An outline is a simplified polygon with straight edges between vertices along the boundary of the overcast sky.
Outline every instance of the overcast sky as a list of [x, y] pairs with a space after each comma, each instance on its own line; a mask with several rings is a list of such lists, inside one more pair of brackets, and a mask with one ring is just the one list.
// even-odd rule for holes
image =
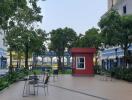
[[97, 27], [97, 24], [100, 19], [100, 18], [107, 10], [107, 0], [47, 0], [43, 2], [41, 0], [39, 3], [40, 7], [42, 8], [43, 20], [41, 27], [42, 28], [48, 32], [52, 30], [53, 29], [67, 27], [73, 28], [78, 34], [81, 33], [83, 34], [86, 31], [90, 28], [95, 27]]

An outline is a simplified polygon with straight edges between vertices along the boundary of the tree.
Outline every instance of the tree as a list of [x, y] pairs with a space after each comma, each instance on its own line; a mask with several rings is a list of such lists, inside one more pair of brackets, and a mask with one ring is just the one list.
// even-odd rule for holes
[[101, 40], [99, 32], [99, 29], [93, 28], [92, 28], [85, 32], [85, 35], [83, 35], [79, 36], [79, 38], [76, 43], [75, 46], [78, 47], [85, 47], [94, 48], [98, 49], [98, 48], [100, 45]]
[[[69, 28], [65, 27], [67, 28], [61, 29], [63, 28], [59, 28], [55, 30], [53, 30], [50, 32], [51, 38], [50, 37], [51, 43], [49, 49], [55, 51], [57, 55], [58, 59], [58, 65], [60, 70], [62, 70], [61, 63], [61, 57], [64, 57], [64, 52], [67, 47], [68, 51], [72, 46], [75, 40], [77, 35], [76, 34], [76, 33], [73, 29]], [[63, 63], [64, 65], [64, 62]]]
[[[0, 13], [0, 30], [1, 28], [4, 32], [5, 35], [13, 26], [14, 28], [14, 24], [12, 20], [12, 16], [15, 16], [13, 15], [17, 12], [16, 11], [18, 8], [23, 9], [27, 4], [26, 0], [19, 0], [19, 3], [18, 0], [1, 0], [0, 3], [0, 10], [1, 8]], [[8, 69], [11, 69], [12, 65], [12, 51], [11, 53], [12, 47], [10, 47], [9, 51], [10, 49], [10, 68]]]
[[33, 37], [35, 37], [32, 42], [33, 43], [30, 48], [31, 48], [31, 52], [34, 52], [36, 54], [41, 54], [45, 53], [46, 48], [44, 43], [47, 39], [47, 37], [46, 39], [47, 35], [45, 31], [41, 29], [37, 29], [35, 32], [37, 33], [34, 35], [37, 35]]
[[5, 41], [9, 46], [8, 51], [9, 49], [10, 55], [10, 68], [9, 66], [10, 70], [8, 71], [12, 72], [12, 65], [13, 67], [12, 62], [12, 51], [16, 51], [19, 55], [21, 51], [22, 52], [23, 45], [22, 44], [20, 33], [21, 29], [17, 27], [14, 27], [12, 28], [8, 31], [6, 32]]
[[[103, 44], [104, 43], [105, 45], [112, 46], [121, 46], [121, 47], [124, 51], [124, 57], [127, 57], [128, 55], [128, 48], [130, 47], [131, 43], [130, 39], [129, 38], [130, 35], [131, 37], [132, 33], [132, 24], [131, 26], [132, 20], [132, 15], [130, 15], [120, 16], [118, 12], [117, 11], [112, 9], [113, 10], [111, 10], [102, 17], [99, 23], [99, 28], [100, 26], [102, 38], [104, 38]], [[126, 63], [126, 59], [124, 59], [125, 65], [126, 67], [127, 61]]]
[[63, 37], [64, 39], [62, 40], [66, 41], [66, 47], [68, 50], [69, 52], [70, 48], [72, 48], [73, 47], [77, 38], [77, 34], [76, 33], [73, 29], [66, 27], [63, 29], [64, 33]]
[[0, 10], [1, 8], [0, 13], [0, 28], [4, 30], [6, 29], [8, 28], [6, 28], [10, 18], [13, 16], [14, 16], [15, 12], [16, 12], [17, 8], [24, 8], [27, 4], [26, 0], [19, 0], [19, 3], [18, 0], [0, 0]]
[[131, 45], [132, 41], [131, 42], [131, 38], [128, 38], [132, 36], [132, 15], [125, 15], [127, 16], [122, 16], [121, 18], [122, 24], [121, 33], [117, 36], [119, 36], [119, 43], [121, 47], [124, 51], [124, 57], [125, 67], [127, 64], [127, 58], [132, 55], [129, 55], [128, 49]]
[[41, 14], [40, 16], [41, 11], [40, 7], [37, 6], [37, 1], [39, 0], [30, 0], [29, 2], [31, 5], [31, 7], [24, 7], [26, 8], [19, 11], [21, 13], [16, 14], [19, 15], [15, 18], [18, 18], [18, 24], [21, 28], [22, 27], [23, 30], [22, 31], [23, 34], [22, 35], [23, 39], [26, 39], [22, 42], [24, 42], [25, 50], [25, 67], [28, 68], [28, 57], [29, 49], [29, 45], [33, 45], [30, 43], [36, 43], [32, 41], [35, 41], [35, 32], [31, 31], [34, 30], [33, 24], [35, 23], [33, 22], [41, 22], [42, 18]]
[[[15, 42], [11, 42], [9, 41], [11, 37], [9, 36], [11, 36], [15, 33], [14, 37], [15, 36], [17, 36], [16, 39], [19, 35], [21, 38], [21, 44], [19, 44], [23, 47], [21, 48], [25, 53], [25, 67], [28, 68], [28, 54], [30, 50], [30, 45], [33, 51], [34, 50], [35, 50], [33, 46], [32, 45], [36, 46], [36, 48], [38, 48], [42, 45], [38, 45], [41, 44], [43, 44], [42, 39], [39, 37], [42, 37], [37, 31], [34, 26], [36, 23], [37, 22], [41, 22], [42, 18], [41, 14], [40, 16], [41, 10], [41, 8], [37, 6], [37, 1], [39, 0], [30, 0], [24, 4], [27, 4], [22, 8], [17, 7], [17, 11], [14, 14], [10, 19], [12, 20], [12, 23], [14, 23], [14, 27], [9, 30], [8, 29], [8, 33], [6, 37], [7, 37], [7, 43], [9, 43], [10, 47], [11, 45], [13, 49], [15, 47], [13, 46], [16, 41]], [[37, 45], [36, 45], [37, 43], [39, 44]]]
[[76, 39], [73, 45], [73, 47], [82, 47], [82, 46], [81, 43], [82, 45], [81, 41], [82, 43], [81, 39], [84, 35], [83, 34], [79, 34]]
[[121, 33], [121, 17], [117, 11], [112, 9], [112, 10], [109, 11], [109, 12], [102, 16], [102, 17], [99, 23], [98, 24], [101, 30], [101, 35], [103, 39], [103, 41], [102, 42], [106, 44], [104, 45], [114, 46], [112, 45], [116, 46], [114, 45], [119, 45], [118, 42], [118, 34]]

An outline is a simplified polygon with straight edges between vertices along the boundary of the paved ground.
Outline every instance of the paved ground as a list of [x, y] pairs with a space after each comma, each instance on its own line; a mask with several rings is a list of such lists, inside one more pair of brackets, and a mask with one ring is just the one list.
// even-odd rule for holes
[[14, 84], [8, 88], [6, 89], [1, 93], [0, 94], [0, 100], [132, 100], [132, 84], [124, 81], [116, 80], [115, 79], [111, 81], [110, 80], [106, 81], [103, 81], [101, 76], [89, 77], [73, 77], [69, 75], [64, 75], [66, 76], [59, 76], [59, 79], [56, 79], [54, 82], [51, 76], [49, 90], [49, 94], [45, 96], [44, 93], [43, 89], [41, 89], [40, 87], [38, 96], [33, 96], [31, 95], [27, 97], [22, 97], [22, 93], [24, 82], [19, 82]]

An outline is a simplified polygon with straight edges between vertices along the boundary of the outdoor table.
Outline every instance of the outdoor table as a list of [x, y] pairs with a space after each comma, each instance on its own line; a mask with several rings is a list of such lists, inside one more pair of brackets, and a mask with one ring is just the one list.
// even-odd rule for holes
[[[37, 75], [32, 75], [28, 77], [26, 77], [24, 78], [25, 84], [24, 82], [23, 94], [23, 98], [25, 96], [32, 95], [36, 95], [35, 86], [36, 84], [37, 86], [38, 82], [39, 79]], [[31, 92], [30, 89], [30, 85], [34, 86], [33, 87], [33, 93], [29, 93]], [[37, 91], [38, 91], [38, 90], [37, 89]]]

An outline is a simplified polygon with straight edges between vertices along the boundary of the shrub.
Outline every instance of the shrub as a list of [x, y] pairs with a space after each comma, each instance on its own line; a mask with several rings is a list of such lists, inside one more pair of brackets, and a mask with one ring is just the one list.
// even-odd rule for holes
[[132, 81], [132, 68], [125, 68], [119, 67], [117, 68], [113, 68], [111, 71], [111, 73], [114, 73], [113, 77], [117, 78], [118, 79], [122, 79], [128, 81]]
[[101, 72], [101, 66], [99, 65], [95, 65], [94, 68], [94, 73], [96, 74], [100, 74]]
[[29, 73], [28, 70], [22, 69], [21, 70], [12, 72], [13, 73], [8, 73], [6, 76], [0, 77], [0, 90], [1, 90], [7, 87], [11, 84], [21, 79], [27, 75]]
[[0, 79], [0, 90], [4, 89], [4, 88], [8, 87], [9, 83], [8, 84], [8, 80], [6, 76], [2, 77]]

